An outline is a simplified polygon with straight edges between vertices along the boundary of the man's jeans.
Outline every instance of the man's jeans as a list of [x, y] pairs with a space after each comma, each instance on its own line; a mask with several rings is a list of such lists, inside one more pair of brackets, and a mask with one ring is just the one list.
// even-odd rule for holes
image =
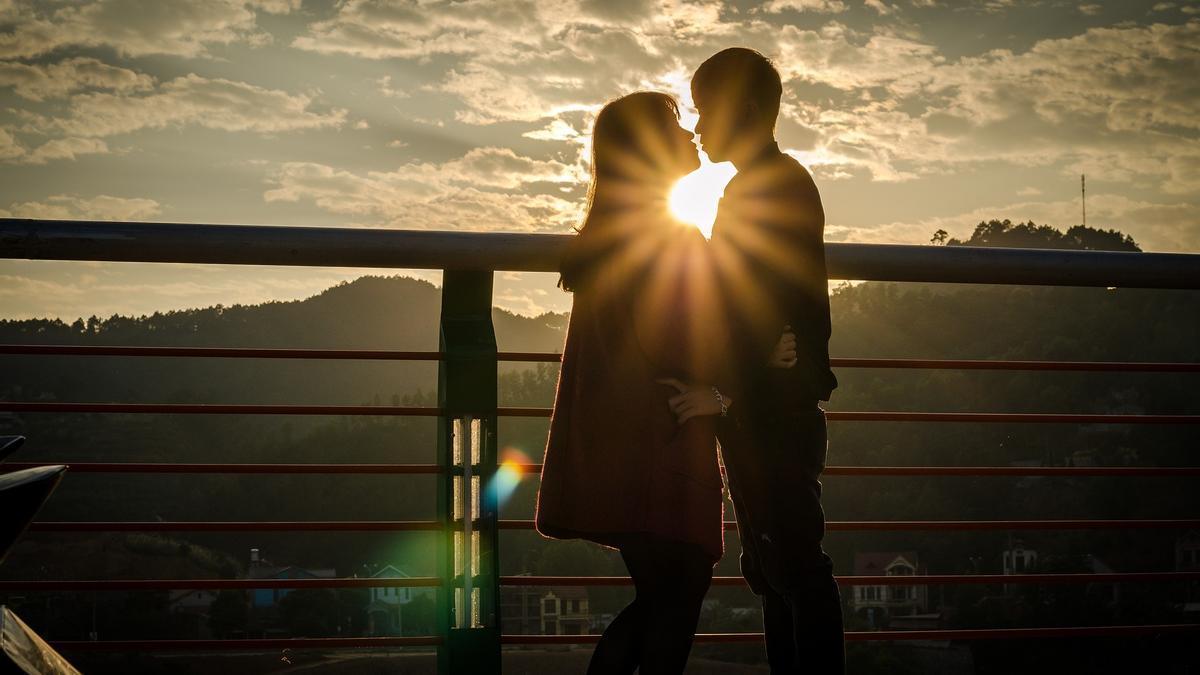
[[814, 401], [798, 410], [774, 414], [755, 413], [722, 418], [718, 431], [741, 541], [741, 571], [753, 591], [762, 597], [767, 653], [772, 673], [841, 674], [846, 669], [840, 595], [832, 573], [832, 562], [821, 546], [825, 528], [819, 477], [824, 468], [827, 448], [827, 432], [824, 412]]

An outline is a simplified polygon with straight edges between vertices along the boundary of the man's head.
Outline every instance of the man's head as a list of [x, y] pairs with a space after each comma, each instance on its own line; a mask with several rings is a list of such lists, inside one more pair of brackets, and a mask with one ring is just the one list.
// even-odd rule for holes
[[692, 96], [699, 114], [696, 130], [704, 150], [713, 162], [734, 161], [748, 157], [774, 138], [774, 130], [779, 109], [782, 87], [780, 75], [768, 58], [754, 50], [746, 48], [730, 48], [717, 53], [701, 64], [691, 81]]

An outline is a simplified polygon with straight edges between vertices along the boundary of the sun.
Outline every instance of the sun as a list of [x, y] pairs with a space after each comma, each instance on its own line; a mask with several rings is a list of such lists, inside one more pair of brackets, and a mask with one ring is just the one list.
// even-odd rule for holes
[[678, 220], [697, 227], [706, 237], [710, 237], [716, 214], [718, 202], [728, 182], [736, 172], [732, 164], [726, 162], [715, 164], [702, 157], [702, 166], [679, 180], [671, 190], [668, 203], [671, 214]]

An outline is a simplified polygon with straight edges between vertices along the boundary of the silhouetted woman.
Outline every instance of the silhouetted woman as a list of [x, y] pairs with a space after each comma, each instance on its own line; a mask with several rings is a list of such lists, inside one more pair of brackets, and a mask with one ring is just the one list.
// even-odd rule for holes
[[673, 183], [700, 165], [690, 132], [679, 127], [676, 102], [665, 93], [639, 92], [617, 99], [601, 109], [594, 126], [588, 213], [563, 258], [560, 285], [575, 294], [547, 443], [536, 517], [537, 531], [555, 538], [581, 538], [618, 549], [633, 579], [637, 597], [606, 628], [589, 664], [589, 674], [639, 672], [645, 675], [683, 672], [692, 643], [702, 602], [723, 549], [723, 503], [713, 415], [698, 415], [677, 423], [678, 390], [657, 381], [669, 377], [685, 382], [710, 382], [722, 326], [704, 300], [716, 297], [706, 265], [706, 244], [699, 231], [669, 217], [666, 198]]

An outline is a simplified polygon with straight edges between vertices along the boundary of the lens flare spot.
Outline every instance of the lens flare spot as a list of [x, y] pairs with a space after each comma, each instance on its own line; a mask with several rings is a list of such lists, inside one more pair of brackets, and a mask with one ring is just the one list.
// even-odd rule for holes
[[498, 505], [503, 505], [511, 496], [523, 478], [527, 465], [531, 463], [529, 457], [519, 450], [512, 447], [505, 447], [499, 454], [500, 465], [490, 486], [494, 493]]
[[732, 164], [725, 162], [714, 164], [702, 155], [702, 163], [701, 167], [679, 180], [671, 190], [668, 203], [671, 213], [677, 220], [697, 227], [706, 237], [710, 237], [718, 203], [726, 185], [736, 172]]

